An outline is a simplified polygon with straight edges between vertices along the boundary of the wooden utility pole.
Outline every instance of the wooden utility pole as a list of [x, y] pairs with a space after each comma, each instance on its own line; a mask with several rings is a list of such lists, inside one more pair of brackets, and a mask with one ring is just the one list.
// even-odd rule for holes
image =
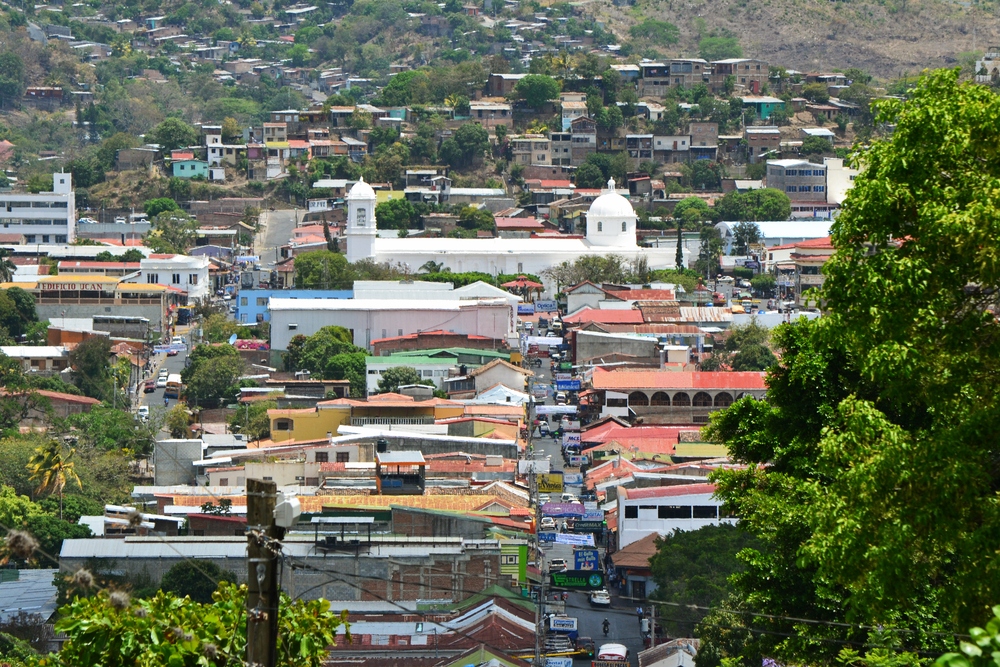
[[280, 591], [277, 578], [277, 557], [278, 545], [261, 537], [281, 540], [286, 530], [274, 524], [274, 510], [276, 505], [277, 487], [275, 482], [252, 479], [247, 479], [247, 525], [248, 531], [247, 576], [248, 589], [247, 602], [247, 641], [246, 662], [249, 667], [276, 667], [277, 659], [278, 615]]

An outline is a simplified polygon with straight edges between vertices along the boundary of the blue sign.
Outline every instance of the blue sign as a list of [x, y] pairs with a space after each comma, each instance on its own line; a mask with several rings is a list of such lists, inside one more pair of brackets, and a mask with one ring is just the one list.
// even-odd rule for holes
[[577, 379], [578, 380], [557, 380], [556, 385], [556, 389], [559, 391], [579, 391], [581, 388], [581, 381]]
[[574, 569], [579, 570], [599, 570], [599, 557], [597, 549], [578, 549], [574, 551], [574, 561], [575, 565]]
[[539, 542], [555, 542], [557, 533], [555, 532], [538, 532], [538, 538]]
[[535, 312], [535, 308], [534, 304], [517, 304], [517, 315], [533, 315]]
[[585, 512], [581, 520], [588, 521], [604, 521], [604, 512], [601, 510], [589, 510]]
[[554, 312], [558, 310], [558, 305], [556, 301], [552, 300], [540, 300], [535, 302], [534, 307], [536, 312]]

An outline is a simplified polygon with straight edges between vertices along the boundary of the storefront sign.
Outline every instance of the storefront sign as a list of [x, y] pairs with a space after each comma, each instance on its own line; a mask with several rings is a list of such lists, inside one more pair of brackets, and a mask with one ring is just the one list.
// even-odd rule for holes
[[599, 590], [604, 588], [605, 581], [603, 573], [585, 570], [572, 570], [559, 573], [554, 573], [550, 575], [550, 582], [553, 587], [558, 588], [581, 590]]
[[539, 300], [534, 303], [534, 307], [536, 312], [553, 312], [558, 310], [558, 305], [556, 301], [552, 300]]
[[561, 473], [547, 473], [538, 475], [538, 493], [559, 493], [563, 491], [563, 477]]

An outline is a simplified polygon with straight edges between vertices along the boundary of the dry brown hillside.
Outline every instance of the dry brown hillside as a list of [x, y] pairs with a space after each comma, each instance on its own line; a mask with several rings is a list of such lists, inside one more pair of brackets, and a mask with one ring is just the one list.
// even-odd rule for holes
[[924, 69], [959, 65], [963, 55], [1000, 43], [1000, 13], [999, 9], [941, 0], [890, 0], [879, 2], [811, 0], [638, 0], [635, 5], [618, 7], [608, 2], [590, 3], [587, 8], [622, 38], [627, 37], [628, 28], [646, 17], [673, 22], [681, 31], [680, 43], [663, 49], [669, 55], [697, 56], [699, 37], [715, 30], [727, 30], [740, 39], [745, 56], [764, 58], [772, 64], [802, 71], [832, 70], [860, 66], [882, 79], [896, 78], [902, 73], [914, 74]]

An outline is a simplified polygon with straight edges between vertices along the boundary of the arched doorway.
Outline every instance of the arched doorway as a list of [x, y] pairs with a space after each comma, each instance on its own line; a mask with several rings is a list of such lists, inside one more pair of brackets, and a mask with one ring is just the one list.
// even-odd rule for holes
[[670, 396], [664, 392], [655, 392], [651, 398], [650, 403], [651, 406], [671, 406]]
[[733, 402], [733, 398], [731, 394], [727, 392], [721, 392], [715, 396], [714, 401], [714, 406], [720, 408], [724, 408], [730, 406]]
[[643, 392], [635, 391], [630, 393], [628, 397], [628, 402], [630, 406], [649, 406], [649, 399]]
[[673, 395], [672, 402], [673, 407], [688, 407], [692, 404], [689, 395], [685, 392], [678, 392]]
[[704, 392], [699, 392], [694, 395], [692, 402], [694, 407], [712, 407], [713, 403], [712, 397], [708, 393]]

